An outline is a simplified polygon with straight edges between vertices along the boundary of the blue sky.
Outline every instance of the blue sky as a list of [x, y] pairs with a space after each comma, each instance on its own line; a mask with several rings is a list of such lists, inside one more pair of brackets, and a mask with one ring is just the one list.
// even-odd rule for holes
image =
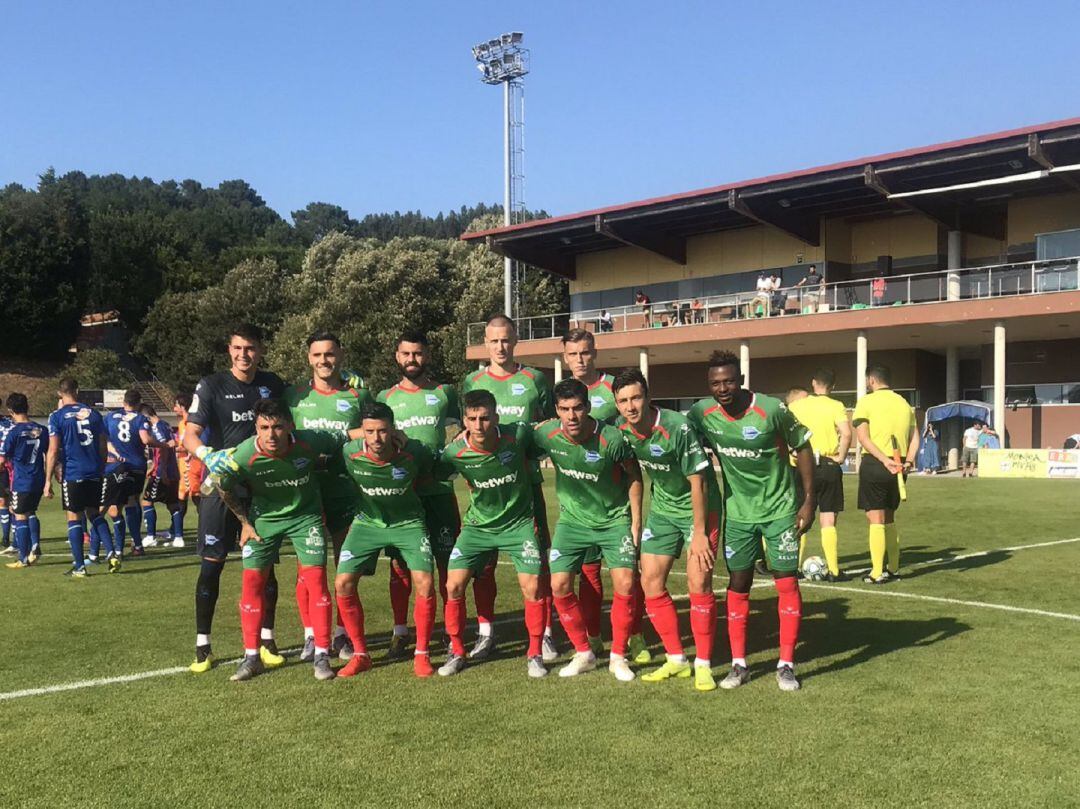
[[32, 184], [45, 168], [218, 182], [243, 177], [283, 216], [313, 200], [340, 204], [357, 217], [369, 212], [419, 208], [428, 213], [501, 197], [501, 91], [479, 83], [469, 46], [509, 30], [524, 30], [534, 66], [526, 82], [527, 204], [557, 214], [1024, 125], [1080, 115], [1075, 33], [1080, 27], [1080, 6], [1048, 1], [1029, 11], [1007, 2], [902, 3], [546, 2], [183, 2], [0, 2], [0, 183]]

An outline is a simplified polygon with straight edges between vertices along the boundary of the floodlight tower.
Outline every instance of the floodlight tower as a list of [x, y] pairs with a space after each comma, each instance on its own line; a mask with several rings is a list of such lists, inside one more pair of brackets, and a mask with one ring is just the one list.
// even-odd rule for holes
[[[503, 84], [504, 104], [504, 225], [515, 224], [524, 220], [525, 211], [524, 194], [524, 87], [523, 78], [529, 71], [529, 51], [522, 46], [523, 33], [513, 32], [474, 46], [472, 52], [484, 83], [491, 85]], [[515, 261], [504, 257], [504, 308], [508, 317], [518, 313], [515, 304]]]

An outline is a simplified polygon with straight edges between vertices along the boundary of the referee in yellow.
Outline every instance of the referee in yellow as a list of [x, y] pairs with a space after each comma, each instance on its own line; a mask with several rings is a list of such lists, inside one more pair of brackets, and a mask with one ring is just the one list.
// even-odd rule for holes
[[[844, 510], [843, 476], [841, 467], [851, 446], [852, 434], [847, 411], [842, 402], [830, 396], [835, 382], [835, 374], [831, 369], [819, 368], [814, 373], [811, 380], [813, 394], [789, 401], [789, 410], [811, 433], [810, 442], [814, 455], [813, 481], [818, 503], [822, 547], [829, 572], [827, 578], [830, 582], [846, 580], [839, 568], [838, 551], [837, 516]], [[800, 537], [799, 570], [805, 556], [806, 536]]]
[[[858, 507], [866, 512], [869, 524], [869, 546], [872, 568], [863, 581], [872, 584], [883, 584], [898, 577], [900, 558], [899, 538], [894, 519], [900, 500], [898, 476], [909, 469], [918, 451], [918, 436], [913, 409], [906, 400], [890, 388], [890, 371], [886, 366], [875, 364], [868, 368], [865, 381], [870, 392], [857, 402], [853, 416], [853, 422], [862, 451], [859, 479]], [[903, 454], [899, 463], [892, 457], [895, 450]]]

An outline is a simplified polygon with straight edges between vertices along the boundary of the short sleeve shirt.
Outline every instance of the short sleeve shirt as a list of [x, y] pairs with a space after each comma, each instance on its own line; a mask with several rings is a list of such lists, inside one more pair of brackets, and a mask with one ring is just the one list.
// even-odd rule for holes
[[847, 411], [842, 402], [829, 396], [811, 395], [792, 402], [789, 406], [791, 413], [810, 430], [811, 436], [810, 441], [812, 449], [820, 456], [833, 456], [839, 451], [839, 437], [837, 426], [848, 423]]
[[[853, 423], [856, 427], [863, 423], [867, 423], [871, 441], [885, 454], [890, 455], [896, 445], [902, 456], [906, 454], [915, 426], [914, 413], [909, 403], [892, 389], [879, 389], [864, 396], [857, 402], [853, 415]], [[865, 446], [862, 454], [868, 454]]]
[[[409, 437], [423, 444], [433, 456], [438, 457], [446, 443], [446, 432], [449, 425], [460, 423], [461, 419], [457, 393], [453, 386], [442, 384], [412, 388], [398, 384], [379, 393], [375, 399], [380, 402], [386, 403], [394, 413], [395, 426]], [[421, 483], [418, 492], [421, 497], [454, 493], [452, 485], [445, 481], [429, 480]]]

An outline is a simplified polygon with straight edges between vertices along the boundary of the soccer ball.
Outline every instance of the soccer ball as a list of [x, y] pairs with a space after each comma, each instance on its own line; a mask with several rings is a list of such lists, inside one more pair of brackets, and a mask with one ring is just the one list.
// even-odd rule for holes
[[828, 570], [826, 563], [821, 557], [816, 556], [807, 557], [802, 566], [802, 573], [807, 580], [814, 581], [821, 581], [825, 580]]

